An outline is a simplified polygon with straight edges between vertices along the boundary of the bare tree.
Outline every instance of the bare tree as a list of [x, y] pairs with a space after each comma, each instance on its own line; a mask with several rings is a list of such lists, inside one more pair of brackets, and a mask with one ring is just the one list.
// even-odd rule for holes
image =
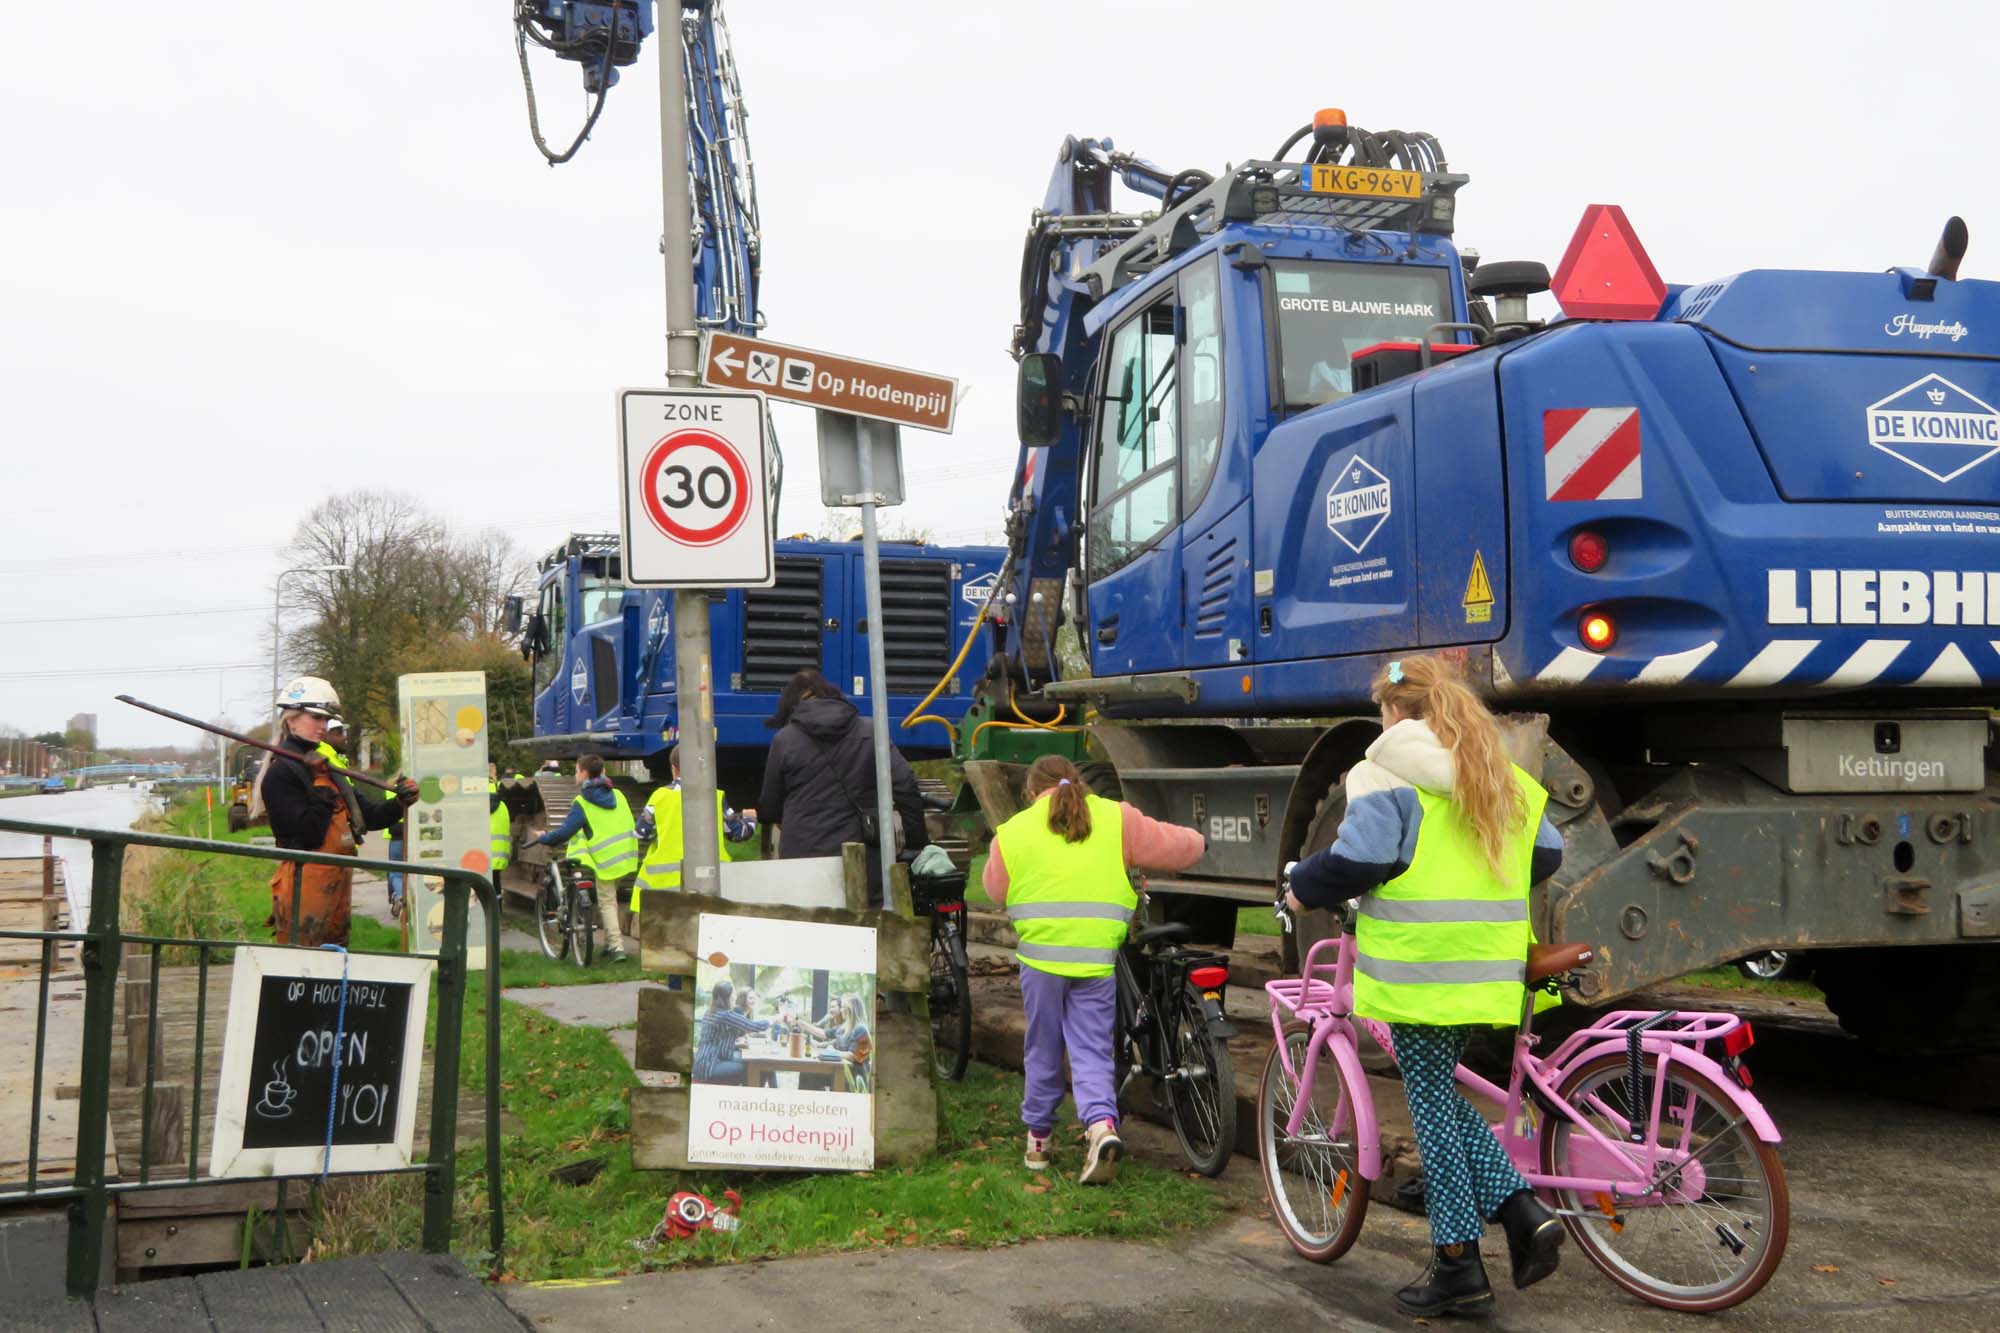
[[303, 519], [286, 554], [297, 565], [345, 564], [346, 571], [303, 576], [295, 586], [295, 605], [309, 615], [308, 623], [286, 636], [284, 657], [294, 668], [327, 678], [339, 693], [351, 733], [393, 734], [397, 676], [455, 655], [450, 644], [482, 642], [497, 635], [506, 597], [524, 587], [529, 571], [511, 537], [490, 529], [468, 538], [455, 538], [444, 521], [404, 493], [361, 491], [326, 499]]

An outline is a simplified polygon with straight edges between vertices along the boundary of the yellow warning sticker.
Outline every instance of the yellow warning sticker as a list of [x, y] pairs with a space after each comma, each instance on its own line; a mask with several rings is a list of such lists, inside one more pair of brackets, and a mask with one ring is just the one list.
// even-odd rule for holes
[[1491, 619], [1494, 596], [1481, 553], [1475, 550], [1462, 603], [1467, 624], [1489, 623]]

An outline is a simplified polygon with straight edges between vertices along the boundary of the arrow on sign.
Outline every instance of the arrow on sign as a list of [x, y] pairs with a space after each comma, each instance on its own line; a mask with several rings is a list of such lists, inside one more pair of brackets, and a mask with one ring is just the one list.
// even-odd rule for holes
[[735, 356], [734, 349], [725, 345], [713, 358], [713, 364], [726, 375], [732, 375], [744, 363]]

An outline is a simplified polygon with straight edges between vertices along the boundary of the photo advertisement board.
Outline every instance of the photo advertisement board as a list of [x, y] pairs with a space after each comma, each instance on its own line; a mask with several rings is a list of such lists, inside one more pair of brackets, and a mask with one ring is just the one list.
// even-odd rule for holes
[[[405, 812], [404, 860], [466, 869], [490, 875], [488, 759], [489, 724], [484, 672], [415, 673], [399, 677], [399, 714], [403, 743], [403, 771], [418, 781], [420, 799]], [[437, 952], [445, 918], [441, 879], [413, 874], [405, 879], [405, 946], [414, 953]], [[468, 903], [467, 965], [476, 970], [485, 967], [486, 928], [481, 904], [475, 896]]]
[[687, 1159], [699, 1163], [833, 1170], [870, 1170], [875, 1158], [874, 1078], [880, 1055], [875, 1048], [876, 932], [869, 928], [703, 914], [699, 919], [696, 965], [694, 1057], [690, 1087]]

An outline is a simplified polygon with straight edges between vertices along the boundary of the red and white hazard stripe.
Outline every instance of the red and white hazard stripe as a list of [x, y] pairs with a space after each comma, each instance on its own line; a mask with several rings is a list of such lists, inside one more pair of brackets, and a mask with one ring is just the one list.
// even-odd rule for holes
[[1545, 497], [1552, 501], [1635, 500], [1642, 498], [1641, 437], [1639, 411], [1634, 407], [1547, 410], [1544, 414], [1544, 447]]

